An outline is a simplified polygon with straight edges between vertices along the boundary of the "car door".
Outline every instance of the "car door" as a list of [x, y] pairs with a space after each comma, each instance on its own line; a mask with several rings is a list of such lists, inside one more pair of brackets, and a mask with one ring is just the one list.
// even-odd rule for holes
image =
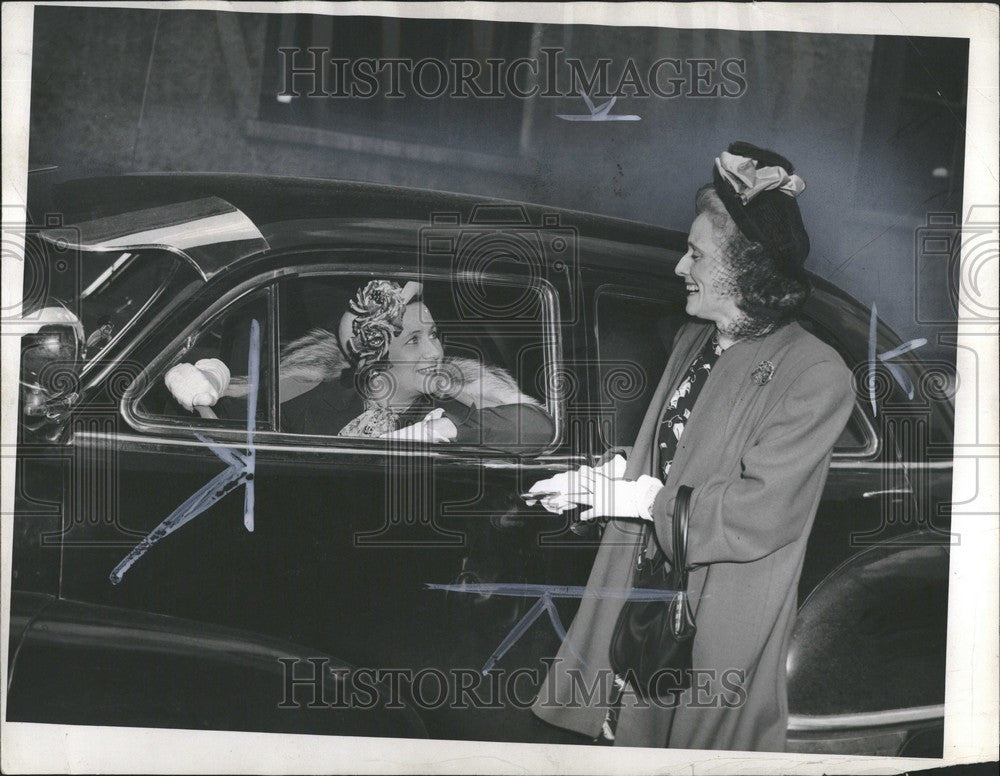
[[[558, 292], [539, 283], [535, 301], [515, 324], [442, 316], [445, 350], [505, 366], [526, 392], [540, 398], [557, 423], [552, 443], [530, 450], [470, 444], [429, 446], [287, 432], [281, 424], [280, 344], [321, 323], [331, 288], [353, 288], [374, 276], [412, 280], [414, 270], [357, 261], [353, 264], [284, 261], [284, 267], [205, 290], [203, 309], [180, 315], [146, 344], [142, 375], [120, 401], [121, 425], [109, 430], [80, 429], [72, 442], [78, 458], [90, 461], [91, 477], [111, 474], [119, 530], [99, 527], [95, 507], [73, 519], [90, 527], [62, 550], [62, 596], [244, 628], [317, 648], [357, 666], [481, 670], [493, 658], [513, 667], [554, 652], [559, 637], [551, 628], [538, 627], [500, 656], [493, 654], [534, 601], [530, 596], [505, 594], [503, 585], [584, 584], [594, 546], [567, 530], [568, 518], [525, 507], [518, 495], [533, 482], [585, 461], [571, 450], [564, 429], [562, 391], [550, 389], [562, 359]], [[170, 365], [220, 357], [236, 376], [250, 372], [254, 323], [259, 333], [259, 376], [255, 418], [252, 479], [219, 481], [207, 491], [205, 509], [122, 566], [140, 540], [233, 463], [233, 453], [247, 454], [247, 397], [220, 401], [213, 419], [186, 412], [172, 401], [161, 379]], [[525, 290], [499, 276], [482, 281], [507, 301]], [[444, 300], [452, 278], [426, 270], [421, 277]], [[252, 531], [247, 518], [247, 492], [253, 484]]]
[[[813, 526], [799, 588], [800, 603], [827, 575], [855, 554], [888, 542], [902, 547], [913, 544], [914, 533], [921, 544], [949, 544], [948, 515], [941, 505], [950, 498], [950, 430], [942, 432], [948, 418], [942, 419], [937, 403], [922, 396], [926, 382], [917, 361], [905, 360], [897, 365], [920, 390], [911, 398], [883, 362], [876, 362], [870, 387], [868, 351], [869, 328], [864, 309], [818, 289], [806, 309], [802, 324], [838, 352], [854, 375], [855, 408], [834, 449], [823, 498]], [[889, 353], [900, 344], [896, 336], [880, 325], [875, 331], [876, 353]]]
[[[307, 630], [299, 640], [321, 644], [359, 665], [481, 668], [532, 600], [483, 592], [482, 586], [563, 581], [573, 568], [587, 568], [580, 555], [544, 542], [548, 534], [558, 534], [566, 520], [524, 506], [518, 495], [533, 482], [582, 461], [557, 440], [535, 449], [473, 444], [427, 446], [344, 437], [325, 432], [291, 433], [279, 420], [278, 455], [259, 447], [257, 508], [263, 514], [284, 512], [296, 527], [280, 526], [264, 543], [286, 565], [285, 592], [272, 605], [276, 611], [298, 608], [291, 619]], [[561, 396], [547, 392], [547, 376], [558, 366], [558, 307], [554, 292], [542, 286], [527, 293], [538, 297], [515, 314], [526, 289], [500, 276], [478, 279], [492, 300], [488, 317], [458, 307], [454, 277], [425, 267], [420, 277], [425, 302], [437, 321], [446, 354], [504, 367], [526, 393], [543, 400], [552, 417], [560, 417]], [[332, 331], [345, 302], [373, 276], [403, 283], [415, 279], [414, 273], [376, 264], [314, 264], [289, 268], [278, 284], [279, 335], [284, 343], [320, 326]], [[316, 606], [332, 606], [329, 614], [317, 616]], [[264, 489], [261, 478], [281, 484]], [[454, 586], [446, 591], [429, 585]]]

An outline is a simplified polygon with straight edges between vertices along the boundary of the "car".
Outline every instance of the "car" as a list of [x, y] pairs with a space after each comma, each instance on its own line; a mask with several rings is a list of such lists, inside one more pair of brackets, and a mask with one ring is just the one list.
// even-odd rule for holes
[[[36, 196], [33, 212], [60, 213], [28, 227], [14, 536], [8, 720], [533, 742], [588, 743], [537, 721], [526, 707], [574, 612], [599, 540], [594, 527], [526, 505], [519, 496], [531, 483], [630, 445], [684, 315], [684, 284], [672, 274], [687, 237], [676, 230], [532, 204], [366, 183], [216, 174], [145, 174], [67, 180]], [[943, 730], [953, 403], [940, 367], [926, 364], [866, 307], [816, 276], [802, 324], [837, 350], [856, 376], [856, 407], [836, 448], [799, 583], [800, 608], [788, 656], [789, 750], [800, 752], [941, 756]], [[331, 328], [356, 287], [374, 278], [421, 281], [446, 351], [504, 367], [554, 421], [551, 440], [529, 444], [415, 444], [290, 431], [282, 425], [282, 405], [291, 395], [280, 373], [280, 346], [318, 327]], [[165, 371], [183, 361], [220, 357], [237, 375], [257, 375], [258, 396], [237, 416], [211, 417], [183, 411], [164, 388]], [[367, 672], [367, 703], [329, 703], [360, 672]]]

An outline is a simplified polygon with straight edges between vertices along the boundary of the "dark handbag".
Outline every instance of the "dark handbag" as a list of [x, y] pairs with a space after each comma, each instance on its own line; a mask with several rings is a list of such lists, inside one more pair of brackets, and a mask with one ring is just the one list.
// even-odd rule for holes
[[[624, 605], [613, 633], [610, 651], [611, 666], [618, 675], [627, 678], [637, 694], [644, 699], [662, 697], [689, 687], [693, 644], [696, 629], [687, 594], [688, 575], [686, 567], [688, 525], [691, 486], [680, 486], [676, 496], [673, 518], [673, 561], [668, 564], [659, 543], [653, 559], [644, 558], [646, 545], [650, 535], [655, 536], [651, 526], [646, 525], [640, 547], [633, 587], [666, 592], [664, 596], [650, 601], [631, 597]], [[668, 598], [668, 591], [676, 594]]]

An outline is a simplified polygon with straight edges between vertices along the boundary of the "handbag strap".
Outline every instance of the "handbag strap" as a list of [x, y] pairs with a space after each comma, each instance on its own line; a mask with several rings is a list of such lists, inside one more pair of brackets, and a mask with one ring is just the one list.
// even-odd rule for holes
[[690, 499], [692, 492], [692, 486], [679, 486], [675, 499], [672, 524], [673, 534], [673, 556], [671, 564], [679, 591], [686, 591], [688, 578], [687, 563], [687, 547]]

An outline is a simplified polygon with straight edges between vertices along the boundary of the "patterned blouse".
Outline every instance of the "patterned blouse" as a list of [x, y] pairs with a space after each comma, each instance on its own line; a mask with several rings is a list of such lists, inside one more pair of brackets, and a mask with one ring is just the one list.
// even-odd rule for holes
[[709, 373], [723, 351], [717, 336], [713, 335], [692, 362], [684, 377], [667, 404], [657, 439], [659, 472], [665, 482], [676, 453], [679, 440], [694, 407], [695, 402], [708, 377]]

